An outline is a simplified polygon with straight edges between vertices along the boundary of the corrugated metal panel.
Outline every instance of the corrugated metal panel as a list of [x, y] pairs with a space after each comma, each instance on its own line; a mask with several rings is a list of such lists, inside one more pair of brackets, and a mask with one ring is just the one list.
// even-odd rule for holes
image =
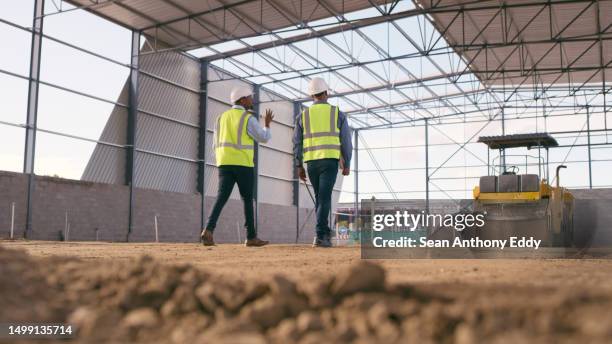
[[145, 114], [139, 112], [138, 120], [136, 140], [138, 148], [163, 154], [196, 161], [198, 152], [197, 146], [198, 138], [198, 128], [194, 128], [178, 123], [172, 122]]
[[[187, 123], [175, 122], [139, 111], [137, 129], [136, 144], [138, 149], [191, 160], [197, 160], [199, 109], [199, 83], [200, 65], [198, 61], [186, 57], [178, 52], [168, 52], [161, 55], [144, 55], [142, 68], [152, 74], [196, 90], [195, 92], [143, 74], [139, 77], [139, 110]], [[190, 162], [138, 152], [136, 156], [136, 186], [167, 191], [192, 193], [196, 191], [197, 167], [196, 162]]]
[[[601, 67], [599, 43], [604, 51], [604, 66], [608, 61], [605, 52], [612, 48], [612, 42], [599, 40], [597, 22], [603, 29], [612, 22], [612, 2], [581, 2], [553, 3], [550, 10], [542, 10], [547, 1], [534, 1], [518, 0], [504, 2], [508, 5], [527, 3], [537, 5], [525, 7], [509, 7], [500, 16], [500, 2], [496, 0], [473, 2], [462, 0], [444, 0], [432, 3], [426, 0], [415, 0], [417, 4], [424, 8], [429, 8], [434, 4], [438, 7], [455, 8], [479, 8], [478, 10], [466, 11], [464, 16], [455, 17], [455, 12], [436, 13], [431, 15], [438, 30], [445, 33], [445, 37], [451, 45], [473, 45], [467, 50], [458, 49], [459, 53], [465, 56], [466, 61], [472, 61], [470, 67], [484, 83], [492, 85], [510, 84], [556, 83], [581, 83], [585, 82], [600, 83], [604, 74], [594, 69]], [[515, 49], [516, 45], [507, 46], [507, 42], [512, 39], [521, 43], [521, 49]], [[563, 72], [571, 64], [571, 68], [588, 68], [593, 70]], [[583, 40], [578, 42], [556, 42], [576, 38]], [[535, 67], [547, 70], [537, 71], [535, 78], [531, 70]], [[612, 76], [609, 68], [605, 71], [607, 80]], [[508, 30], [504, 30], [504, 22], [507, 23]], [[504, 13], [508, 16], [506, 20], [501, 17]], [[479, 9], [484, 6], [490, 6], [493, 8]], [[490, 73], [504, 70], [502, 79], [502, 73]]]
[[[112, 147], [104, 145], [97, 144], [83, 173], [81, 179], [94, 182], [98, 182], [120, 184], [124, 183], [126, 154], [125, 149]], [[99, 141], [114, 143], [121, 145], [125, 145], [127, 141], [127, 109], [116, 105], [108, 119], [104, 129], [101, 134]], [[127, 103], [128, 93], [127, 84], [126, 82], [119, 96], [118, 103]]]
[[294, 110], [292, 102], [282, 98], [272, 93], [261, 90], [260, 97], [262, 104], [260, 105], [263, 110], [269, 108], [275, 112], [275, 117], [274, 121], [279, 122], [287, 126], [293, 127], [294, 123]]
[[189, 193], [195, 193], [197, 177], [197, 163], [188, 162], [140, 152], [136, 155], [135, 184], [136, 187], [166, 191]]
[[139, 110], [150, 112], [186, 122], [193, 125], [198, 125], [199, 104], [199, 94], [188, 91], [145, 75], [141, 75], [139, 81]]
[[80, 180], [95, 182], [117, 184], [123, 184], [125, 176], [126, 149], [97, 144], [91, 157]]
[[[140, 67], [142, 71], [146, 72], [194, 90], [199, 90], [200, 86], [200, 82], [199, 78], [200, 72], [200, 65], [191, 57], [173, 52], [159, 52], [151, 54], [143, 54], [140, 58]], [[150, 41], [149, 44], [155, 44]]]
[[260, 147], [260, 159], [261, 163], [260, 170], [260, 174], [276, 177], [289, 180], [293, 179], [293, 154], [289, 154], [264, 147]]
[[[201, 46], [217, 43], [230, 37], [241, 38], [272, 30], [288, 27], [333, 16], [318, 0], [290, 0], [270, 2], [263, 0], [244, 1], [240, 0], [217, 1], [157, 0], [124, 0], [119, 3], [105, 2], [101, 5], [90, 7], [90, 11], [134, 29], [143, 30], [146, 35], [154, 37], [172, 47], [197, 44]], [[372, 7], [372, 4], [387, 4], [389, 0], [328, 0], [324, 3], [337, 13], [346, 13]], [[71, 3], [82, 6], [92, 6], [90, 0], [70, 0]], [[181, 19], [195, 13], [200, 14], [193, 20]]]
[[269, 178], [264, 176], [260, 176], [259, 181], [259, 202], [287, 206], [291, 206], [293, 202], [293, 183], [285, 181]]
[[218, 73], [213, 71], [209, 70], [209, 79], [210, 83], [208, 88], [209, 96], [210, 97], [225, 103], [228, 104], [230, 103], [230, 93], [232, 88], [237, 87], [246, 87], [252, 89], [252, 85], [242, 81], [238, 80], [220, 80]]
[[[146, 113], [139, 112], [136, 139], [138, 149], [195, 161], [197, 157], [199, 112], [199, 79], [200, 65], [198, 61], [188, 58], [179, 52], [171, 52], [158, 55], [143, 55], [142, 69], [159, 77], [195, 90], [189, 90], [143, 74], [140, 75], [139, 96], [139, 108]], [[197, 163], [184, 161], [138, 151], [136, 155], [135, 186], [167, 191], [194, 193], [196, 189], [197, 173]], [[85, 180], [101, 182], [124, 183], [126, 151], [97, 144], [83, 176]], [[111, 115], [99, 140], [126, 144], [127, 122], [127, 112], [125, 108], [116, 107]], [[126, 84], [119, 97], [120, 103], [127, 103], [128, 93]]]

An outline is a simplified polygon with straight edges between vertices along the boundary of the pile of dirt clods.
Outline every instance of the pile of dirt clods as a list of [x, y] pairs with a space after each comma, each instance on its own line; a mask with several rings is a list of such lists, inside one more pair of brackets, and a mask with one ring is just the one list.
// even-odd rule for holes
[[265, 281], [229, 280], [187, 265], [167, 265], [147, 256], [135, 260], [109, 262], [89, 261], [66, 258], [33, 258], [20, 251], [0, 248], [0, 321], [43, 322], [63, 322], [72, 324], [78, 329], [77, 342], [207, 343], [388, 343], [469, 343], [578, 342], [603, 343], [612, 341], [612, 295], [582, 292], [578, 290], [522, 288], [508, 286], [480, 287], [476, 283], [469, 285], [391, 285], [385, 282], [385, 270], [376, 264], [363, 261], [335, 276], [314, 281], [291, 281], [279, 274]]

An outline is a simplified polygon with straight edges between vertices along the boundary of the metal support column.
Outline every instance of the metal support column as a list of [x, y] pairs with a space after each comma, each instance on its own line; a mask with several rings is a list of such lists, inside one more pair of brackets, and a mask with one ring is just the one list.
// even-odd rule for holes
[[425, 191], [426, 195], [425, 214], [428, 215], [429, 213], [429, 204], [430, 200], [429, 195], [429, 177], [430, 179], [429, 170], [429, 150], [428, 127], [428, 120], [429, 119], [425, 118], [425, 176], [426, 186]]
[[[256, 232], [258, 231], [259, 217], [259, 197], [258, 193], [259, 171], [259, 145], [255, 140], [254, 145], [254, 172], [255, 176], [254, 185], [254, 192], [253, 192], [255, 204], [254, 207], [254, 224]], [[259, 115], [260, 105], [259, 107], [260, 99], [260, 85], [254, 85], [253, 100], [253, 109], [254, 115], [259, 121]]]
[[[506, 158], [505, 149], [500, 149], [500, 169], [499, 173], [501, 174], [505, 172], [506, 166]], [[501, 112], [501, 116], [502, 136], [506, 135], [505, 124], [505, 109], [506, 108], [502, 107]]]
[[34, 7], [32, 32], [29, 79], [26, 132], [24, 156], [24, 165], [23, 172], [28, 175], [27, 205], [26, 214], [26, 225], [24, 235], [27, 238], [32, 231], [33, 207], [32, 208], [35, 184], [35, 176], [34, 172], [35, 154], [37, 123], [38, 99], [41, 55], [43, 26], [44, 4], [44, 0], [35, 0]]
[[490, 150], [487, 146], [487, 176], [491, 175], [490, 158]]
[[587, 115], [587, 141], [588, 157], [588, 161], [589, 183], [589, 188], [591, 189], [593, 188], [592, 177], [592, 167], [591, 146], [591, 141], [590, 120], [590, 112], [588, 104], [586, 107]]
[[134, 231], [134, 216], [135, 198], [134, 191], [136, 163], [136, 146], [137, 124], [138, 109], [139, 75], [140, 34], [138, 31], [132, 31], [131, 54], [129, 82], [128, 116], [127, 135], [127, 154], [125, 182], [129, 187], [129, 224], [126, 241], [129, 241], [130, 234]]
[[538, 177], [541, 178], [542, 178], [542, 169], [541, 146], [538, 146]]
[[357, 224], [361, 221], [360, 217], [359, 202], [359, 130], [355, 128], [354, 133], [354, 155], [353, 159], [354, 163], [354, 213], [353, 230], [357, 230]]
[[546, 152], [546, 179], [548, 183], [550, 183], [549, 168], [549, 147], [547, 147], [545, 148]]
[[[299, 176], [297, 171], [297, 167], [295, 167], [295, 163], [292, 162], [293, 168], [293, 176], [294, 180], [293, 187], [293, 203], [296, 208], [296, 232], [295, 243], [297, 244], [299, 240], [300, 222], [300, 181]], [[293, 104], [294, 124], [295, 128], [297, 125], [297, 121], [301, 112], [301, 106], [299, 102], [294, 102]]]
[[201, 223], [200, 229], [204, 229], [206, 222], [206, 154], [207, 142], [206, 144], [207, 132], [207, 114], [208, 92], [207, 88], [208, 84], [208, 61], [202, 60], [200, 64], [200, 84], [199, 127], [198, 164], [198, 172], [197, 189], [201, 196], [201, 207], [200, 211]]

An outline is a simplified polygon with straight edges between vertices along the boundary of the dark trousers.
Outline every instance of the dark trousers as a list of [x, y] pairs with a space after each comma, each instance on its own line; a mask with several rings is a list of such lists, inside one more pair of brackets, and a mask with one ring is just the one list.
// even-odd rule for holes
[[247, 232], [247, 239], [254, 239], [257, 235], [254, 223], [253, 197], [254, 179], [254, 167], [223, 165], [218, 167], [218, 189], [217, 198], [210, 215], [206, 227], [209, 231], [214, 231], [219, 217], [223, 208], [231, 194], [235, 183], [237, 183], [241, 197], [243, 201], [245, 220], [246, 219], [245, 225]]
[[331, 207], [331, 200], [333, 188], [336, 181], [338, 170], [338, 159], [321, 159], [307, 162], [307, 166], [308, 176], [315, 192], [316, 208], [316, 216], [317, 220], [316, 231], [317, 237], [322, 238], [331, 235], [331, 230], [328, 223]]

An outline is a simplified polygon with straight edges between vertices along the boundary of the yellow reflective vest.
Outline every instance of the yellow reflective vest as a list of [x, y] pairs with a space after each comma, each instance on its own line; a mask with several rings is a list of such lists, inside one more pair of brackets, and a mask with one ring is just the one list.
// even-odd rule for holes
[[254, 166], [254, 140], [247, 134], [247, 127], [248, 121], [251, 115], [245, 110], [232, 108], [222, 114], [217, 118], [215, 150], [217, 166], [226, 165], [234, 165], [252, 167]]
[[341, 154], [340, 147], [340, 133], [337, 126], [339, 111], [337, 107], [324, 103], [313, 105], [302, 112], [303, 142], [303, 162], [314, 160], [330, 158], [339, 159]]

